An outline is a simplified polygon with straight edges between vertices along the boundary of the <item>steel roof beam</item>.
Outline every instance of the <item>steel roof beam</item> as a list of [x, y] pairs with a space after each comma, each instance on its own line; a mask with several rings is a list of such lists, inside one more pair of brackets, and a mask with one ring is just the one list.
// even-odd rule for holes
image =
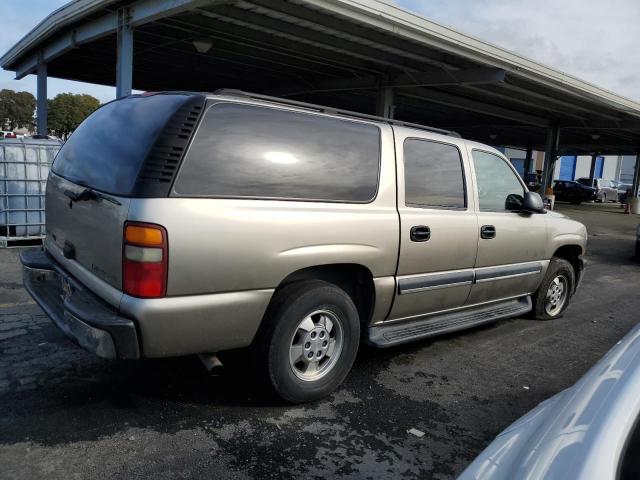
[[412, 69], [420, 70], [426, 62], [399, 56], [364, 44], [338, 37], [293, 23], [263, 15], [246, 10], [240, 10], [232, 6], [223, 5], [212, 11], [200, 9], [198, 10], [202, 15], [239, 26], [264, 32], [270, 35], [324, 48], [329, 51], [334, 51], [354, 57], [364, 59], [370, 62], [400, 70]]
[[446, 70], [437, 68], [417, 72], [410, 72], [384, 77], [378, 76], [344, 79], [333, 79], [316, 82], [311, 90], [307, 87], [293, 86], [278, 88], [275, 93], [281, 95], [296, 95], [310, 93], [348, 91], [386, 87], [397, 88], [412, 87], [440, 86], [466, 84], [464, 85], [492, 84], [504, 81], [506, 71], [492, 68], [482, 68], [463, 70]]
[[508, 90], [519, 95], [520, 99], [528, 97], [532, 99], [539, 100], [557, 105], [566, 109], [570, 109], [581, 112], [617, 121], [619, 117], [601, 112], [602, 111], [587, 108], [568, 101], [566, 101], [535, 92], [529, 89], [523, 88], [512, 83], [507, 80], [507, 81], [500, 85], [500, 88]]
[[427, 62], [442, 68], [449, 68], [453, 65], [450, 62], [451, 58], [436, 50], [427, 51], [424, 46], [406, 42], [399, 42], [393, 37], [375, 30], [369, 29], [355, 23], [346, 21], [337, 16], [327, 15], [317, 10], [311, 10], [305, 6], [279, 0], [238, 0], [233, 6], [249, 11], [254, 11], [262, 15], [308, 25], [313, 29], [320, 27], [325, 32], [336, 37], [356, 42], [363, 45], [370, 46], [394, 55], [416, 60], [422, 63]]
[[[509, 103], [510, 104], [518, 104], [524, 106], [528, 112], [543, 110], [547, 115], [550, 111], [560, 117], [569, 117], [577, 119], [582, 125], [588, 120], [585, 116], [570, 112], [560, 107], [550, 106], [541, 102], [536, 102], [526, 98], [522, 95], [515, 96], [508, 94], [496, 92], [491, 89], [484, 89], [474, 85], [466, 84], [461, 86], [465, 89], [483, 95], [489, 98], [489, 102], [497, 100], [501, 100]], [[505, 83], [500, 83], [498, 88], [502, 88]]]
[[[40, 52], [42, 61], [47, 63], [68, 51], [81, 45], [116, 32], [118, 27], [118, 13], [114, 11], [80, 26], [62, 36], [58, 39], [44, 47]], [[211, 4], [211, 1], [199, 0], [142, 0], [129, 6], [130, 16], [129, 24], [133, 27], [187, 10], [195, 8], [204, 3]], [[21, 79], [26, 75], [34, 72], [38, 63], [38, 55], [34, 54], [16, 68], [16, 79]]]
[[[295, 72], [295, 76], [304, 75], [315, 75], [323, 77], [334, 77], [344, 75], [344, 69], [333, 65], [319, 62], [305, 62], [296, 57], [266, 49], [262, 49], [257, 46], [252, 49], [243, 44], [219, 36], [215, 38], [210, 36], [213, 42], [212, 48], [205, 54], [194, 53], [201, 58], [207, 58], [208, 55], [223, 59], [229, 62], [257, 66], [261, 69], [271, 69], [280, 72], [283, 68], [290, 72]], [[136, 45], [140, 45], [136, 51], [137, 56], [155, 52], [161, 53], [168, 50], [185, 54], [184, 47], [193, 48], [192, 41], [193, 35], [179, 40], [171, 40], [165, 35], [154, 32], [137, 30]], [[165, 40], [157, 43], [157, 39]]]
[[426, 102], [431, 102], [495, 117], [505, 119], [516, 121], [521, 123], [543, 127], [547, 127], [551, 124], [548, 119], [513, 110], [464, 97], [458, 96], [435, 90], [431, 90], [424, 88], [412, 88], [398, 91], [398, 95], [422, 100]]
[[255, 48], [255, 44], [259, 44], [261, 49], [266, 49], [277, 53], [281, 53], [301, 59], [309, 58], [311, 62], [315, 61], [339, 67], [354, 74], [359, 73], [369, 74], [378, 70], [372, 67], [373, 62], [315, 45], [305, 44], [303, 50], [297, 50], [293, 48], [298, 44], [292, 43], [290, 39], [272, 36], [265, 42], [265, 35], [257, 30], [247, 29], [241, 32], [231, 24], [212, 17], [203, 12], [199, 11], [201, 20], [197, 17], [189, 18], [189, 21], [172, 18], [163, 20], [162, 25], [186, 32], [192, 31], [195, 26], [199, 29], [199, 34], [215, 36], [224, 35], [230, 40], [239, 41], [251, 48]]

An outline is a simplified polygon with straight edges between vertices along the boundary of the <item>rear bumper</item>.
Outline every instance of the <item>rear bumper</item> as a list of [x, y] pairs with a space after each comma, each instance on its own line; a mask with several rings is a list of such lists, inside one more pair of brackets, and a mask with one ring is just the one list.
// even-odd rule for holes
[[82, 347], [100, 357], [108, 359], [140, 359], [140, 351], [136, 327], [133, 321], [120, 315], [111, 307], [105, 304], [61, 268], [42, 250], [30, 249], [22, 252], [20, 256], [23, 267], [23, 282], [26, 289], [54, 323], [70, 338]]

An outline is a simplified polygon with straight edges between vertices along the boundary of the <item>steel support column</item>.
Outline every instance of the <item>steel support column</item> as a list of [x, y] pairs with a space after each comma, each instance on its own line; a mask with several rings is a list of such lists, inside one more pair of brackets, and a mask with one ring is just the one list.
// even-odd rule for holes
[[592, 155], [590, 168], [589, 179], [590, 179], [592, 183], [595, 175], [596, 164], [597, 162], [598, 154], [597, 152]]
[[37, 67], [37, 123], [36, 127], [38, 135], [47, 135], [48, 131], [47, 90], [47, 65], [44, 61], [39, 61]]
[[395, 111], [394, 101], [395, 93], [392, 87], [385, 86], [380, 88], [378, 94], [376, 110], [376, 115], [389, 118], [394, 118], [394, 109]]
[[560, 130], [557, 125], [552, 125], [547, 130], [547, 136], [546, 141], [543, 174], [542, 193], [544, 194], [547, 188], [551, 186], [553, 178], [553, 171], [557, 158]]
[[526, 154], [524, 166], [524, 171], [526, 177], [526, 174], [531, 172], [532, 163], [533, 155], [533, 149], [532, 145], [528, 145], [526, 150]]
[[116, 89], [116, 99], [130, 95], [132, 91], [133, 57], [133, 31], [130, 23], [130, 16], [129, 9], [125, 8], [120, 8], [118, 12], [117, 41]]
[[633, 181], [632, 188], [632, 196], [636, 197], [638, 193], [638, 189], [640, 186], [640, 154], [639, 152], [636, 156], [636, 160], [635, 164]]

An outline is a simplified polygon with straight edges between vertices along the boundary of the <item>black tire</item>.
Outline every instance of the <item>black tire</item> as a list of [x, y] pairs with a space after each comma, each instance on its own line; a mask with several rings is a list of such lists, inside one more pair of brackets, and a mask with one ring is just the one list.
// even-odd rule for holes
[[[562, 258], [554, 257], [551, 260], [544, 278], [539, 288], [533, 296], [532, 300], [533, 304], [533, 317], [540, 320], [550, 320], [560, 318], [563, 314], [569, 304], [575, 289], [575, 273], [571, 264]], [[555, 279], [561, 276], [566, 279], [565, 287], [567, 290], [566, 298], [560, 308], [550, 314], [545, 306], [547, 298], [547, 293]]]
[[[344, 381], [352, 366], [358, 350], [360, 337], [360, 323], [357, 310], [350, 296], [337, 286], [327, 282], [316, 280], [310, 280], [295, 283], [284, 287], [276, 294], [269, 307], [252, 348], [253, 364], [261, 382], [267, 386], [278, 396], [288, 402], [301, 403], [317, 400], [326, 396], [336, 389]], [[311, 314], [318, 311], [329, 311], [340, 324], [342, 341], [342, 346], [332, 367], [321, 377], [316, 380], [303, 380], [297, 376], [289, 359], [291, 344], [301, 321]]]

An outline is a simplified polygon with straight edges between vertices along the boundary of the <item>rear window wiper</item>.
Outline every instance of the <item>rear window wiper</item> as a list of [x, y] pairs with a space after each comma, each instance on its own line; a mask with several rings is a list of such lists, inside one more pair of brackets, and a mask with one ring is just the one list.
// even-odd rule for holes
[[122, 204], [119, 201], [112, 197], [87, 187], [82, 190], [78, 192], [76, 192], [69, 190], [64, 190], [64, 195], [76, 202], [87, 200], [101, 199], [109, 202], [119, 206]]

